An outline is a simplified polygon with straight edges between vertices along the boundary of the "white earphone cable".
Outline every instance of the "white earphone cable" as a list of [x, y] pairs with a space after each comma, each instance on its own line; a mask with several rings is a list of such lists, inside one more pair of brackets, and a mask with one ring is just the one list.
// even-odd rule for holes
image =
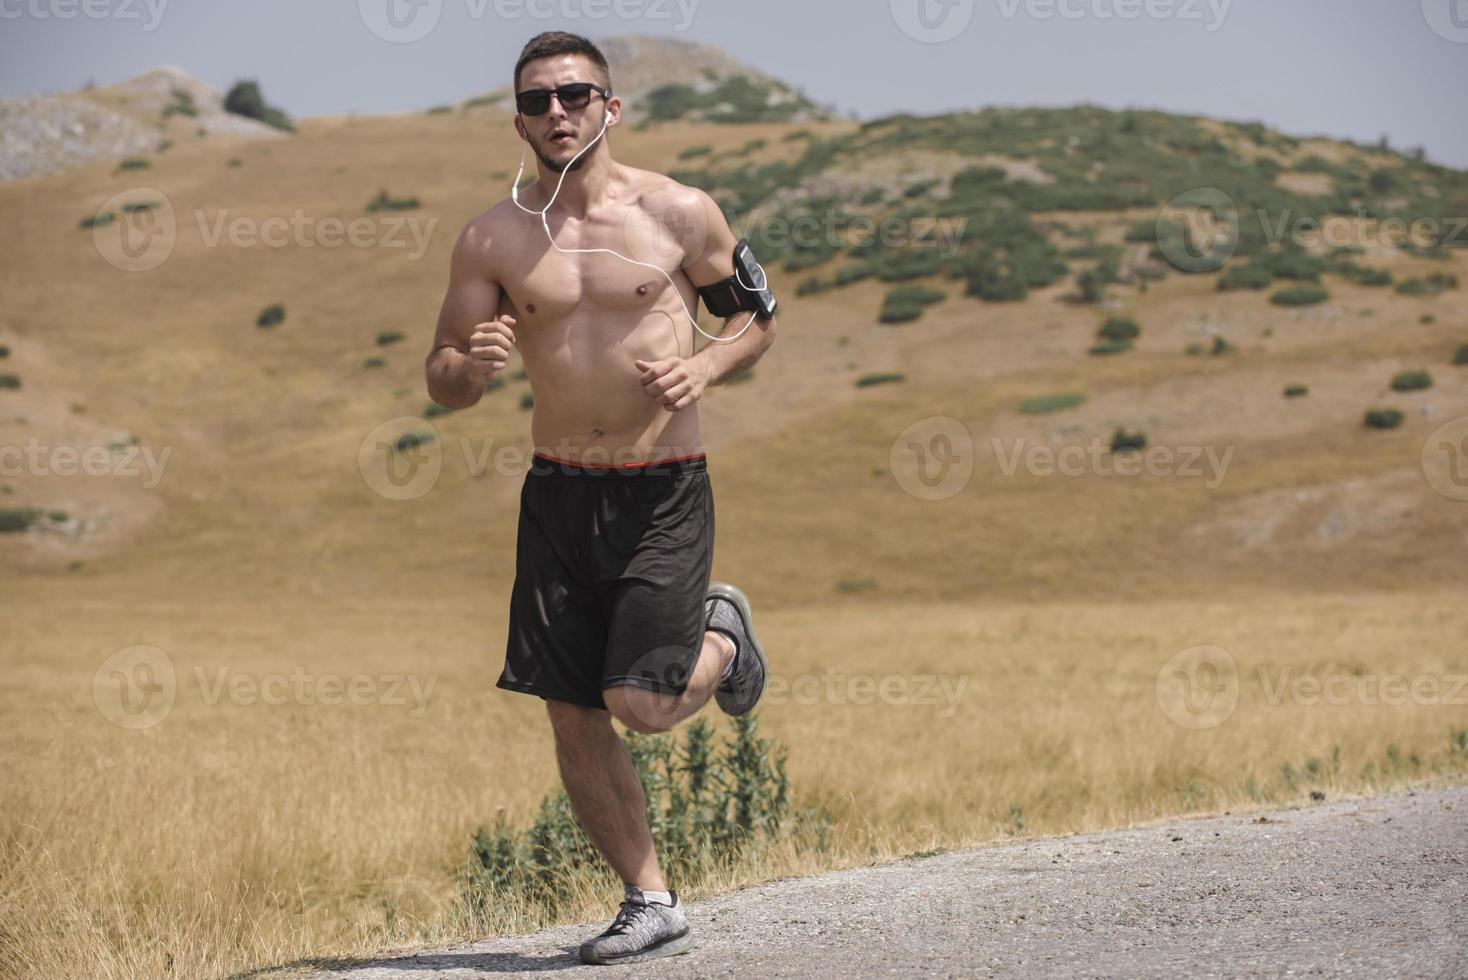
[[[629, 263], [654, 270], [666, 279], [683, 306], [685, 313], [695, 330], [716, 343], [733, 343], [754, 323], [758, 313], [752, 314], [744, 326], [731, 337], [719, 337], [702, 330], [671, 276], [659, 266], [636, 260], [607, 248], [574, 249], [562, 248], [556, 242], [549, 226], [547, 213], [558, 197], [565, 180], [577, 160], [595, 146], [607, 132], [610, 122], [608, 115], [598, 136], [572, 158], [562, 170], [555, 190], [544, 209], [535, 211], [521, 204], [518, 195], [519, 185], [525, 170], [527, 147], [522, 147], [522, 155], [519, 168], [512, 188], [511, 197], [516, 206], [526, 213], [539, 216], [550, 244], [559, 252], [565, 254], [610, 254]], [[744, 288], [756, 291], [764, 289], [765, 285], [756, 287], [746, 283], [736, 267], [735, 275]], [[757, 264], [761, 282], [767, 284], [767, 277], [762, 266]]]

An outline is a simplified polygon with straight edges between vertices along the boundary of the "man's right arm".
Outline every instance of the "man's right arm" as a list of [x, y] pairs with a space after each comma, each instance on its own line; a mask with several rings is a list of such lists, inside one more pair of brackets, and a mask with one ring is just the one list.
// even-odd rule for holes
[[476, 405], [486, 386], [504, 367], [514, 342], [514, 317], [498, 315], [501, 289], [489, 271], [488, 253], [489, 243], [481, 221], [468, 224], [456, 242], [451, 262], [449, 286], [441, 308], [432, 349], [425, 364], [428, 393], [432, 400], [449, 408], [462, 409]]

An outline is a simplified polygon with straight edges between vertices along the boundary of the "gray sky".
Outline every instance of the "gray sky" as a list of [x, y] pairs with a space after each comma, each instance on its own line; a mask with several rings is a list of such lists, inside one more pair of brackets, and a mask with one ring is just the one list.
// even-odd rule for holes
[[269, 101], [296, 115], [417, 110], [502, 86], [521, 44], [539, 30], [568, 29], [597, 38], [624, 33], [666, 34], [715, 43], [755, 66], [804, 89], [811, 97], [867, 118], [898, 111], [929, 113], [991, 105], [1066, 105], [1085, 101], [1113, 107], [1140, 106], [1264, 122], [1293, 134], [1338, 136], [1373, 142], [1385, 133], [1398, 149], [1423, 145], [1435, 161], [1468, 168], [1468, 132], [1462, 98], [1468, 90], [1468, 0], [856, 0], [816, 3], [732, 0], [0, 0], [0, 96], [48, 93], [122, 80], [161, 63], [173, 64], [222, 89], [241, 77], [259, 78]]

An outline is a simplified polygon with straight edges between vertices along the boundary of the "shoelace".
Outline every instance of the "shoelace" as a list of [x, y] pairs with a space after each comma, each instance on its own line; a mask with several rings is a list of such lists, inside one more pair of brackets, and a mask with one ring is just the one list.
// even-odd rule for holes
[[651, 913], [651, 903], [635, 902], [628, 900], [624, 900], [614, 921], [607, 931], [608, 935], [621, 935], [636, 927], [640, 916]]

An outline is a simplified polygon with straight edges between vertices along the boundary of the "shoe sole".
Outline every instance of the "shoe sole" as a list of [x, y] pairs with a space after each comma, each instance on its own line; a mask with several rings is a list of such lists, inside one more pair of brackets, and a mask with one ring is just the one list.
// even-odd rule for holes
[[671, 937], [638, 952], [616, 956], [601, 956], [585, 949], [580, 950], [581, 963], [588, 965], [607, 965], [631, 963], [683, 954], [691, 950], [695, 944], [694, 935], [690, 929], [677, 936]]
[[754, 629], [752, 612], [749, 600], [745, 593], [737, 587], [728, 583], [716, 582], [711, 584], [706, 598], [720, 597], [732, 602], [739, 611], [745, 631], [749, 638], [751, 646], [761, 666], [761, 679], [759, 688], [750, 704], [741, 711], [731, 711], [725, 704], [723, 693], [717, 691], [715, 697], [720, 707], [725, 713], [736, 717], [747, 713], [757, 704], [763, 693], [768, 677], [768, 661]]

